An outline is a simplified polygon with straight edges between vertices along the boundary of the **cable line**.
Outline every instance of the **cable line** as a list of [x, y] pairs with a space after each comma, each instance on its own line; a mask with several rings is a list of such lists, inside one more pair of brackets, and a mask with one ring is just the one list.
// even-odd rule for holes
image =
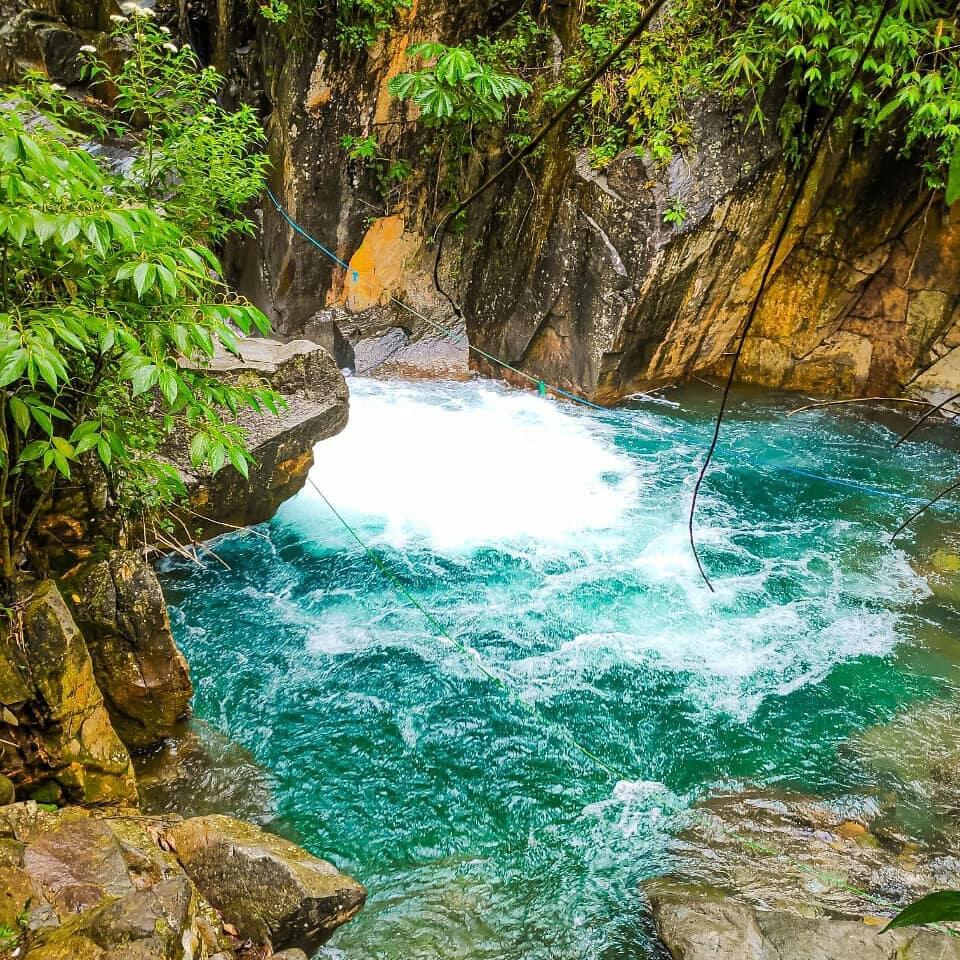
[[568, 729], [551, 721], [535, 706], [526, 702], [501, 675], [488, 666], [476, 649], [455, 638], [445, 626], [416, 598], [400, 579], [337, 509], [309, 474], [308, 482], [323, 501], [334, 516], [401, 597], [420, 613], [436, 633], [455, 647], [476, 665], [478, 669], [485, 677], [499, 686], [511, 701], [582, 754], [596, 766], [616, 781], [627, 781], [631, 779], [618, 771], [573, 736]]
[[[547, 382], [470, 343], [469, 338], [450, 327], [430, 318], [396, 296], [390, 296], [390, 302], [456, 343], [466, 346], [469, 350], [523, 378], [535, 386], [542, 397], [548, 391], [586, 408], [610, 415], [610, 409]], [[844, 488], [914, 504], [927, 503], [926, 499], [912, 496], [851, 480], [818, 474], [801, 468], [761, 458], [746, 460], [740, 455], [742, 462], [749, 466], [763, 467]], [[267, 187], [266, 194], [283, 218], [297, 234], [301, 236], [333, 262], [349, 272], [353, 283], [360, 282], [361, 274], [301, 226], [286, 210], [271, 190]], [[708, 443], [685, 432], [678, 435], [694, 445], [708, 447]], [[369, 374], [379, 363], [362, 371]], [[714, 449], [724, 449], [717, 444]], [[383, 362], [390, 358], [392, 352]]]

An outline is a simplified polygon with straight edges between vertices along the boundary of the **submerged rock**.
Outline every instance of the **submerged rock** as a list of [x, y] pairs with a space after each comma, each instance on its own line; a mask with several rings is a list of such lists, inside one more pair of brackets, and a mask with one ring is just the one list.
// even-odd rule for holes
[[960, 700], [936, 700], [913, 706], [884, 723], [876, 725], [852, 737], [844, 746], [844, 752], [853, 756], [869, 770], [882, 788], [883, 816], [907, 827], [913, 834], [931, 837], [950, 846], [956, 845], [960, 829]]
[[83, 638], [56, 585], [51, 580], [23, 587], [21, 600], [10, 622], [0, 627], [0, 767], [19, 789], [29, 792], [52, 780], [69, 800], [93, 805], [135, 803], [137, 794], [130, 755], [114, 729], [95, 678], [93, 665]]
[[675, 867], [670, 876], [645, 883], [658, 933], [676, 960], [844, 960], [856, 957], [860, 960], [944, 960], [960, 956], [955, 940], [945, 934], [912, 930], [879, 936], [879, 931], [900, 908], [933, 890], [960, 886], [960, 861], [948, 851], [921, 851], [914, 842], [889, 830], [872, 829], [879, 804], [870, 798], [831, 803], [801, 796], [754, 791], [720, 795], [701, 804], [674, 845]]
[[170, 835], [181, 863], [200, 891], [242, 935], [260, 941], [269, 940], [276, 948], [298, 947], [311, 954], [341, 925], [350, 919], [364, 906], [366, 890], [327, 862], [312, 856], [296, 845], [237, 820], [217, 815], [192, 819], [171, 829]]
[[881, 934], [883, 921], [804, 917], [786, 911], [761, 909], [726, 897], [710, 895], [698, 887], [679, 888], [651, 895], [652, 910], [657, 929], [673, 960], [907, 960], [960, 960], [960, 943], [948, 934], [926, 930], [897, 930]]
[[154, 750], [134, 757], [142, 809], [149, 814], [178, 814], [187, 818], [212, 814], [227, 814], [267, 827], [274, 818], [270, 774], [258, 765], [250, 753], [202, 721], [192, 720], [178, 726], [168, 738]]
[[113, 551], [106, 560], [84, 564], [67, 579], [65, 587], [92, 658], [95, 674], [117, 733], [130, 749], [151, 747], [170, 735], [178, 721], [187, 713], [193, 692], [188, 667], [173, 638], [162, 590], [153, 568], [135, 551]]

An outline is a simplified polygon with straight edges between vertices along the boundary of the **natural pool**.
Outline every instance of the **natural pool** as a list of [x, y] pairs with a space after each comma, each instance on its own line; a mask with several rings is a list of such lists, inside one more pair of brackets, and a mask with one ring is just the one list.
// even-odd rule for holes
[[[636, 884], [668, 867], [667, 841], [692, 802], [719, 784], [758, 783], [830, 793], [859, 790], [870, 778], [840, 746], [848, 735], [889, 717], [903, 705], [940, 695], [956, 684], [951, 634], [960, 637], [955, 611], [930, 599], [927, 584], [910, 565], [913, 535], [892, 548], [888, 535], [914, 506], [901, 496], [925, 497], [955, 476], [956, 455], [944, 430], [895, 452], [885, 420], [846, 407], [783, 417], [799, 401], [753, 394], [734, 404], [700, 512], [700, 538], [718, 593], [703, 588], [686, 545], [685, 512], [717, 399], [711, 391], [668, 393], [669, 403], [640, 402], [603, 414], [488, 383], [354, 381], [348, 431], [318, 447], [313, 479], [423, 605], [509, 685], [509, 695], [404, 601], [309, 487], [264, 528], [217, 542], [222, 564], [169, 563], [163, 574], [177, 636], [193, 666], [198, 714], [247, 747], [274, 776], [276, 815], [310, 847], [368, 885], [369, 905], [326, 949], [333, 958], [616, 960], [653, 956]], [[614, 780], [550, 727], [558, 724], [620, 774]], [[928, 517], [920, 532], [932, 539], [955, 512]], [[842, 478], [846, 484], [827, 484], [810, 473]]]

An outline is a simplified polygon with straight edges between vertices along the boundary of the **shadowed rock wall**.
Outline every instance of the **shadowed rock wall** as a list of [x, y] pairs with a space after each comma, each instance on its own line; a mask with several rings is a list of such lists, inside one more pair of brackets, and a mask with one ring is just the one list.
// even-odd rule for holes
[[[543, 155], [472, 208], [470, 225], [461, 240], [449, 244], [444, 270], [465, 304], [472, 343], [552, 382], [609, 402], [652, 384], [682, 380], [698, 373], [724, 373], [727, 354], [754, 294], [779, 223], [780, 200], [796, 174], [785, 165], [776, 138], [749, 129], [717, 102], [693, 103], [694, 145], [664, 170], [628, 151], [601, 173], [590, 168], [586, 154], [570, 150], [562, 133], [549, 141]], [[274, 189], [293, 216], [362, 274], [359, 283], [297, 236], [268, 203], [260, 242], [236, 253], [233, 264], [246, 287], [274, 317], [283, 336], [297, 335], [321, 308], [340, 307], [359, 316], [377, 312], [395, 294], [436, 318], [450, 318], [431, 288], [429, 237], [436, 224], [434, 169], [423, 153], [425, 133], [387, 93], [388, 80], [406, 67], [405, 50], [426, 38], [454, 43], [498, 24], [512, 8], [494, 2], [463, 6], [438, 0], [416, 3], [397, 31], [365, 54], [346, 54], [337, 46], [328, 14], [278, 29], [250, 15], [245, 4], [227, 1], [208, 5], [203, 25], [218, 66], [235, 79], [235, 93], [258, 101], [268, 115]], [[939, 196], [925, 191], [919, 169], [879, 140], [866, 149], [838, 132], [807, 190], [744, 356], [741, 378], [749, 382], [834, 395], [898, 392], [956, 348], [960, 231]], [[386, 217], [370, 175], [344, 158], [343, 135], [372, 135], [414, 164], [413, 186]], [[497, 137], [479, 138], [471, 167], [473, 178], [496, 164]], [[579, 27], [577, 7], [555, 5], [559, 42]], [[665, 209], [678, 198], [689, 214], [680, 227], [663, 223]], [[393, 324], [416, 330], [416, 322], [398, 312]]]

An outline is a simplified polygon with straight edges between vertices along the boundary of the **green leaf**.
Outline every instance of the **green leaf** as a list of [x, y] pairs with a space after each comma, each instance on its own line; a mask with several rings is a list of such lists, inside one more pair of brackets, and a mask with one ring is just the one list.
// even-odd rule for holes
[[221, 470], [225, 464], [226, 460], [226, 447], [221, 443], [215, 443], [212, 447], [209, 454], [209, 462], [212, 473], [215, 474]]
[[882, 932], [901, 927], [918, 926], [941, 922], [960, 921], [960, 891], [939, 891], [924, 897], [904, 909], [886, 926]]
[[36, 406], [30, 408], [31, 414], [35, 422], [40, 426], [43, 431], [49, 435], [53, 435], [53, 426], [51, 417], [43, 410]]
[[99, 437], [96, 435], [90, 435], [82, 438], [78, 441], [75, 447], [75, 452], [77, 456], [79, 456], [94, 448], [99, 442]]
[[952, 206], [960, 197], [960, 140], [958, 140], [955, 146], [949, 167], [946, 190], [946, 202], [948, 206]]
[[156, 277], [156, 268], [154, 264], [145, 262], [138, 264], [133, 273], [133, 282], [139, 298], [142, 299], [144, 293], [148, 288], [152, 287]]
[[28, 432], [30, 425], [30, 415], [28, 407], [22, 400], [15, 396], [11, 396], [9, 400], [10, 411], [17, 426], [24, 435]]
[[53, 452], [53, 462], [57, 469], [64, 477], [69, 479], [71, 475], [69, 463], [65, 455], [55, 449]]
[[73, 445], [63, 437], [58, 436], [54, 436], [52, 440], [54, 447], [65, 457], [69, 459], [74, 458], [76, 454]]
[[109, 467], [112, 460], [112, 452], [108, 442], [101, 438], [97, 443], [97, 451], [100, 459], [104, 466]]
[[49, 450], [49, 443], [45, 441], [34, 441], [26, 446], [20, 455], [19, 462], [24, 463], [30, 462], [40, 458]]
[[57, 222], [55, 218], [46, 214], [40, 213], [34, 213], [32, 219], [33, 230], [38, 239], [43, 243], [53, 237], [56, 231], [57, 226]]
[[131, 377], [134, 396], [141, 395], [153, 387], [158, 381], [160, 374], [159, 369], [154, 365], [149, 363], [139, 367]]
[[161, 286], [164, 292], [169, 298], [173, 299], [177, 297], [179, 292], [176, 280], [172, 272], [165, 266], [160, 265], [156, 267], [156, 273], [160, 280]]
[[235, 447], [230, 447], [228, 451], [229, 458], [232, 464], [235, 468], [245, 479], [249, 479], [249, 465], [247, 460], [242, 451]]
[[21, 348], [14, 351], [7, 358], [0, 367], [0, 387], [5, 387], [12, 383], [23, 375], [28, 363], [29, 356], [26, 350]]
[[179, 389], [176, 375], [171, 370], [165, 369], [159, 373], [159, 386], [161, 392], [168, 404], [172, 406], [176, 401]]
[[208, 437], [204, 434], [196, 434], [190, 444], [190, 454], [193, 465], [198, 468], [202, 465], [206, 458], [207, 451], [209, 447], [209, 442]]
[[39, 355], [34, 358], [41, 376], [50, 388], [51, 390], [56, 391], [58, 384], [58, 378], [57, 373], [51, 361], [48, 357]]

